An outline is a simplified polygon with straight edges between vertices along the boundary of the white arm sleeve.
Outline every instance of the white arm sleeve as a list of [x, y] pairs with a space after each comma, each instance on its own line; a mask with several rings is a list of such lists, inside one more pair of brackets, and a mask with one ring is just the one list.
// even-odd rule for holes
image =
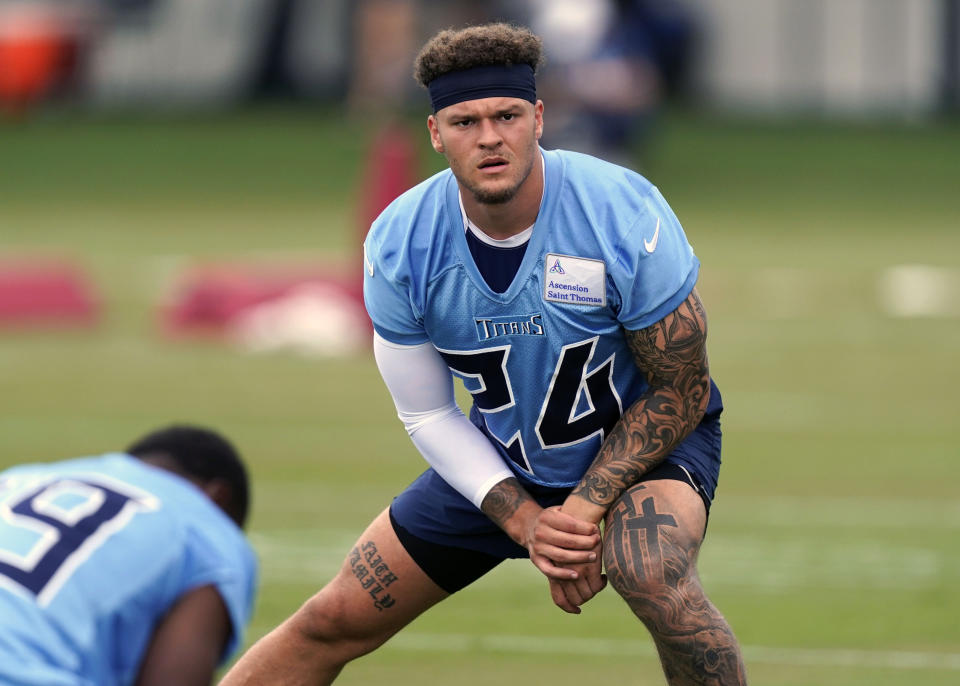
[[445, 481], [479, 508], [483, 499], [492, 487], [513, 474], [487, 438], [462, 412], [455, 401], [453, 381], [449, 368], [432, 344], [402, 345], [387, 341], [375, 333], [373, 349], [377, 365], [396, 406], [398, 414], [413, 442], [425, 459]]

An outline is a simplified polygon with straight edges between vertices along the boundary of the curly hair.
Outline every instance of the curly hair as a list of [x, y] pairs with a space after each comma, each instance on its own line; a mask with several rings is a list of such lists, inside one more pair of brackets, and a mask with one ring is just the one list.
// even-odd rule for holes
[[414, 63], [414, 79], [425, 88], [432, 80], [446, 73], [481, 66], [504, 64], [529, 64], [535, 71], [543, 62], [541, 39], [528, 29], [505, 23], [490, 23], [456, 30], [449, 29], [439, 32], [424, 45]]

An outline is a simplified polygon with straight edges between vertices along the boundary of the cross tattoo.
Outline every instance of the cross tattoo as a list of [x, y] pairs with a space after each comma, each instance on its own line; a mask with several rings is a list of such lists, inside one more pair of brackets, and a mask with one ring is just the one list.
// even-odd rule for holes
[[[662, 559], [659, 536], [659, 529], [661, 525], [677, 527], [675, 518], [669, 514], [658, 514], [655, 509], [654, 497], [647, 497], [641, 504], [642, 514], [637, 513], [632, 500], [628, 498], [624, 499], [623, 503], [626, 515], [618, 508], [614, 514], [614, 520], [617, 524], [621, 524], [628, 536], [631, 550], [640, 552], [645, 548], [647, 553], [641, 556], [641, 563], [636, 570], [639, 580], [643, 580], [647, 577], [642, 560], [650, 561]], [[616, 555], [622, 569], [632, 569], [633, 565], [627, 563], [625, 546], [619, 546]], [[645, 534], [642, 542], [639, 533], [642, 529]]]

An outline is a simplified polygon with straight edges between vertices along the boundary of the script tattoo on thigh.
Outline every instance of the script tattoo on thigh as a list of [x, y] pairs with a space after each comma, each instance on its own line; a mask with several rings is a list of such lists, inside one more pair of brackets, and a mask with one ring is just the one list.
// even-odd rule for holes
[[376, 544], [372, 541], [366, 541], [355, 546], [350, 553], [348, 561], [352, 571], [362, 587], [372, 597], [374, 607], [379, 611], [392, 607], [397, 601], [385, 590], [397, 580], [397, 576], [392, 572], [377, 550]]

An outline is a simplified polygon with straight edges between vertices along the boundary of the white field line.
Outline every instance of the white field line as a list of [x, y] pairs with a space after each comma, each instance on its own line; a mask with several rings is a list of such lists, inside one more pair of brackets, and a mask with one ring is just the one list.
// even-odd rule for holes
[[[929, 500], [861, 497], [803, 497], [731, 496], [720, 499], [713, 529], [706, 538], [700, 568], [705, 583], [712, 589], [752, 587], [760, 593], [809, 588], [832, 589], [937, 589], [950, 583], [960, 569], [960, 556], [953, 547], [933, 544], [939, 537], [929, 539], [905, 537], [908, 530], [941, 531], [951, 541], [960, 525], [960, 500], [942, 499]], [[275, 529], [251, 534], [251, 539], [260, 556], [265, 583], [325, 582], [335, 574], [354, 541], [357, 531], [342, 529]], [[511, 564], [509, 574], [503, 574], [497, 582], [509, 586], [527, 585], [538, 575], [530, 564]]]
[[[545, 655], [631, 656], [655, 657], [655, 651], [648, 640], [521, 636], [509, 635], [434, 634], [402, 632], [388, 642], [383, 649], [410, 652], [474, 653], [481, 652]], [[747, 663], [792, 666], [874, 668], [892, 669], [960, 671], [960, 653], [858, 650], [850, 649], [803, 649], [744, 646], [744, 657]]]

